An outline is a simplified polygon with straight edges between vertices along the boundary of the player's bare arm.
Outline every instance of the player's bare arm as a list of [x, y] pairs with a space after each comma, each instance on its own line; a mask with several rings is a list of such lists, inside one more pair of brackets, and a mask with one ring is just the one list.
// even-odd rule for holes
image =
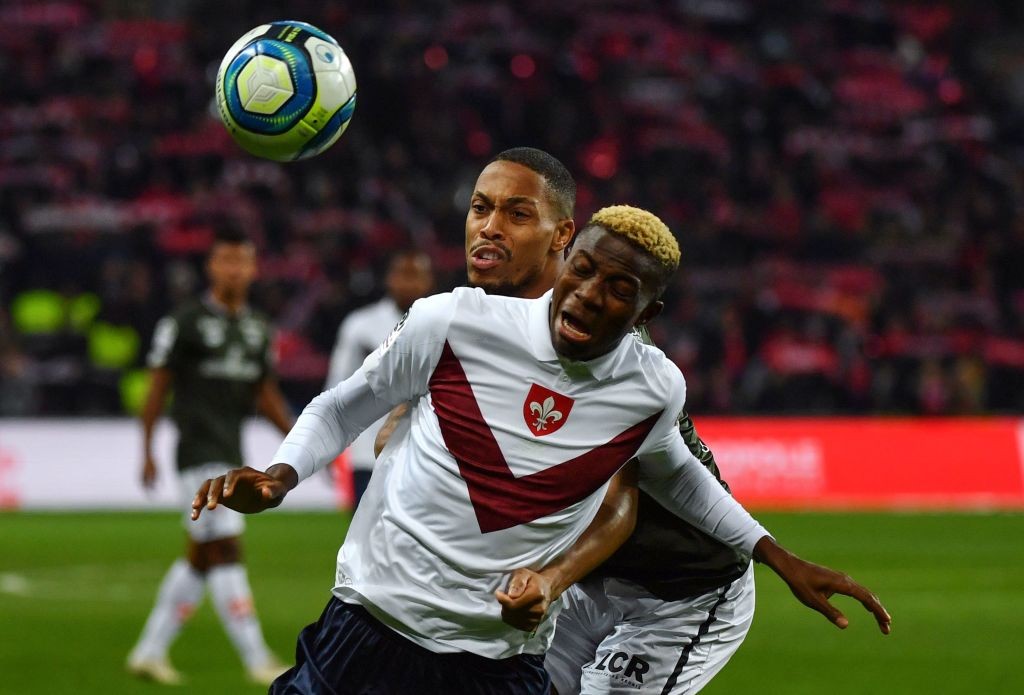
[[279, 463], [268, 468], [265, 473], [247, 466], [229, 471], [226, 475], [205, 481], [197, 492], [192, 502], [192, 520], [198, 520], [204, 508], [211, 510], [221, 505], [239, 512], [249, 514], [256, 513], [279, 506], [287, 493], [297, 485], [299, 480], [295, 469], [288, 465]]
[[260, 381], [257, 387], [256, 402], [257, 411], [275, 426], [282, 434], [287, 435], [293, 424], [293, 419], [284, 397], [275, 378], [268, 377]]
[[409, 403], [403, 403], [395, 407], [389, 414], [385, 422], [378, 431], [374, 443], [374, 457], [379, 457], [381, 452], [384, 448], [401, 420], [409, 410]]
[[604, 499], [594, 519], [573, 546], [554, 561], [539, 571], [521, 568], [513, 572], [505, 591], [496, 591], [495, 595], [502, 607], [502, 621], [526, 632], [536, 630], [544, 618], [550, 604], [574, 583], [582, 579], [612, 555], [631, 535], [637, 522], [638, 486], [636, 462], [629, 462], [612, 479]]
[[889, 634], [891, 630], [891, 617], [875, 595], [869, 590], [843, 573], [803, 560], [776, 543], [770, 536], [765, 536], [758, 541], [754, 548], [753, 559], [769, 566], [783, 579], [800, 602], [825, 616], [840, 629], [845, 629], [849, 623], [845, 615], [827, 600], [836, 594], [842, 594], [856, 599], [874, 616], [882, 633]]
[[155, 368], [150, 371], [150, 383], [145, 402], [141, 414], [143, 430], [143, 461], [141, 473], [141, 481], [144, 487], [148, 489], [154, 487], [157, 477], [157, 469], [155, 460], [152, 453], [152, 440], [156, 421], [162, 413], [165, 401], [173, 380], [173, 372], [167, 368]]

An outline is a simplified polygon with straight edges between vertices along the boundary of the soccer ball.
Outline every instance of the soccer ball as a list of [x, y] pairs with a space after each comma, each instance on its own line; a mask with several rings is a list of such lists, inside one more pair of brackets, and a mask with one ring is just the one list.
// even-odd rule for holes
[[216, 102], [221, 119], [236, 142], [251, 154], [279, 161], [290, 161], [314, 156], [332, 145], [347, 128], [356, 106], [356, 82], [352, 65], [337, 41], [329, 35], [307, 23], [295, 21], [280, 21], [259, 26], [243, 35], [228, 51], [221, 63], [216, 80]]

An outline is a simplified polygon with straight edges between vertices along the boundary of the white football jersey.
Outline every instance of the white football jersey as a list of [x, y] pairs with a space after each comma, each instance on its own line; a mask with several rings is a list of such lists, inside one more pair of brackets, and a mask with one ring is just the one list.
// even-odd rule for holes
[[[331, 355], [325, 389], [329, 389], [354, 373], [370, 353], [378, 347], [394, 328], [401, 318], [399, 308], [389, 296], [351, 312], [341, 323]], [[377, 432], [386, 420], [385, 416], [366, 429], [349, 447], [352, 468], [370, 471], [375, 466], [374, 443]]]
[[660, 351], [627, 335], [612, 352], [586, 363], [561, 360], [552, 347], [549, 322], [550, 292], [536, 301], [490, 296], [474, 288], [418, 300], [400, 326], [366, 360], [355, 376], [311, 402], [273, 461], [291, 464], [303, 478], [330, 459], [330, 451], [378, 413], [401, 401], [415, 401], [407, 425], [395, 433], [384, 452], [338, 556], [335, 596], [362, 605], [380, 620], [413, 641], [435, 652], [467, 651], [491, 658], [544, 651], [551, 638], [557, 605], [534, 636], [503, 624], [494, 591], [505, 587], [510, 573], [520, 567], [540, 569], [570, 547], [591, 522], [604, 496], [609, 478], [633, 456], [641, 459], [641, 485], [669, 507], [716, 536], [749, 552], [765, 531], [740, 508], [684, 446], [675, 425], [686, 393], [682, 374]]

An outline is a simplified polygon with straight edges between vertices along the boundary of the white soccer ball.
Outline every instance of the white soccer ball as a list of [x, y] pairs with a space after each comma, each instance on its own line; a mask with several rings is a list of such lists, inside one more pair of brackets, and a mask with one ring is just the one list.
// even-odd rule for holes
[[251, 154], [279, 161], [290, 161], [314, 156], [332, 145], [348, 127], [356, 105], [356, 81], [351, 63], [337, 41], [324, 32], [304, 22], [280, 21], [259, 26], [248, 32], [232, 45], [221, 62], [216, 81], [216, 101], [220, 118], [236, 142]]

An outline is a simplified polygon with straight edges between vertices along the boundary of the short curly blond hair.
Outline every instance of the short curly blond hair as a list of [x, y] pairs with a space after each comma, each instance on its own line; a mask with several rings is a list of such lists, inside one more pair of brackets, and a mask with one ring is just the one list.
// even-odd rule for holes
[[602, 208], [592, 215], [585, 228], [597, 225], [613, 233], [621, 236], [646, 251], [668, 270], [673, 271], [678, 268], [681, 254], [677, 240], [667, 226], [654, 214], [646, 210], [627, 205], [615, 205]]

